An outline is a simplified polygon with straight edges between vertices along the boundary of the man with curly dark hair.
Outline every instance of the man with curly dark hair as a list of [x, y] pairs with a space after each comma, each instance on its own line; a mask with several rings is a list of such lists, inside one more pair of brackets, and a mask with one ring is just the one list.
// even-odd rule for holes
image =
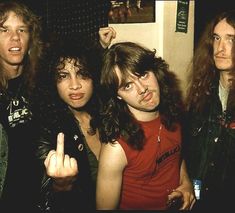
[[196, 207], [203, 209], [223, 209], [234, 204], [231, 195], [235, 193], [235, 168], [235, 113], [234, 96], [235, 94], [233, 81], [234, 77], [234, 63], [235, 55], [234, 48], [235, 26], [235, 11], [234, 11], [223, 12], [211, 20], [204, 32], [195, 51], [189, 76], [190, 82], [186, 101], [188, 113], [188, 117], [186, 121], [186, 128], [187, 132], [186, 137], [185, 144], [189, 149], [185, 150], [189, 174], [193, 181], [200, 183], [197, 196], [198, 200]]
[[99, 84], [102, 50], [100, 46], [83, 41], [79, 43], [72, 40], [64, 40], [53, 43], [45, 54], [41, 63], [40, 75], [38, 77], [39, 84], [34, 94], [33, 101], [33, 111], [35, 118], [40, 124], [40, 137], [36, 144], [38, 148], [36, 154], [39, 160], [41, 170], [43, 174], [40, 197], [38, 206], [44, 212], [58, 212], [63, 213], [87, 210], [95, 210], [95, 200], [96, 178], [100, 148], [101, 144], [99, 140], [98, 126], [100, 125], [100, 118], [99, 113], [100, 105]]
[[97, 209], [121, 209], [162, 210], [170, 208], [170, 204], [175, 203], [178, 198], [177, 206], [181, 209], [190, 209], [195, 201], [191, 182], [189, 180], [184, 161], [181, 157], [181, 126], [180, 121], [183, 110], [183, 104], [179, 87], [178, 82], [173, 72], [169, 72], [167, 63], [161, 58], [155, 56], [155, 52], [131, 42], [115, 43], [104, 54], [101, 76], [101, 82], [102, 90], [105, 91], [104, 104], [101, 115], [102, 117], [102, 123], [100, 131], [100, 138], [103, 143], [100, 156], [97, 185]]

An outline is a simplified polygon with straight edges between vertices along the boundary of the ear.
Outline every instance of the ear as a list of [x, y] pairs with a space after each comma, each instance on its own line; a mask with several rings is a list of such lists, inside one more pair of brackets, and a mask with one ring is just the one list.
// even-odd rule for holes
[[123, 99], [119, 96], [116, 97], [120, 100], [121, 100]]

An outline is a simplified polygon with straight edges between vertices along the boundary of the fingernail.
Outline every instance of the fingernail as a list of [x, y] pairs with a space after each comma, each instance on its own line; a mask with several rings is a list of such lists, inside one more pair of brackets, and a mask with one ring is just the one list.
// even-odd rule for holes
[[64, 135], [61, 131], [58, 136], [59, 136], [60, 139], [62, 139]]

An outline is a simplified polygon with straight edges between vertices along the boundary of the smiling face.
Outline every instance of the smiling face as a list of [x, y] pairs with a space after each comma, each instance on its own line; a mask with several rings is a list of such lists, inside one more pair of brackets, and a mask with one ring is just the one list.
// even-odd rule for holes
[[130, 74], [123, 84], [123, 85], [120, 83], [122, 78], [121, 77], [121, 73], [117, 66], [115, 70], [119, 80], [118, 98], [124, 100], [127, 104], [127, 105], [130, 110], [135, 116], [138, 120], [139, 115], [147, 114], [150, 112], [154, 112], [158, 111], [156, 109], [160, 102], [160, 91], [158, 82], [153, 72], [149, 71], [145, 72], [142, 76], [138, 76], [131, 73]]
[[232, 49], [234, 44], [235, 30], [233, 27], [226, 22], [226, 19], [223, 19], [215, 26], [213, 34], [214, 34], [213, 49], [215, 65], [216, 65], [217, 69], [221, 70], [225, 70], [229, 71], [233, 68], [232, 55]]
[[0, 27], [0, 59], [2, 62], [3, 66], [7, 67], [12, 66], [16, 66], [21, 65], [25, 55], [26, 54], [28, 50], [29, 40], [29, 30], [28, 28], [23, 21], [21, 17], [17, 16], [14, 12], [9, 12], [8, 16], [5, 22]]
[[65, 59], [64, 64], [64, 66], [60, 65], [57, 68], [58, 72], [57, 83], [57, 87], [58, 93], [63, 101], [69, 105], [70, 109], [73, 109], [78, 110], [86, 105], [87, 103], [90, 99], [92, 95], [93, 91], [93, 84], [92, 79], [86, 76], [85, 75], [83, 71], [83, 66], [78, 65], [80, 66], [75, 65], [75, 59]]

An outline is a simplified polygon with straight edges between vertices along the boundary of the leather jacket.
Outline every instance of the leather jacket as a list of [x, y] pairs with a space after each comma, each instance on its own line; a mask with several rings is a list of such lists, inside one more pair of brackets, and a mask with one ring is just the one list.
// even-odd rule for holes
[[[96, 183], [92, 182], [86, 147], [84, 143], [84, 139], [79, 127], [73, 116], [69, 111], [60, 116], [60, 119], [58, 119], [49, 123], [41, 129], [41, 136], [38, 142], [37, 156], [40, 162], [42, 174], [41, 194], [38, 206], [44, 212], [68, 212], [81, 209], [95, 209], [95, 184]], [[56, 140], [58, 132], [63, 132], [65, 136], [65, 143], [64, 152], [77, 160], [78, 164], [79, 171], [77, 179], [74, 183], [72, 190], [68, 192], [54, 192], [51, 185], [52, 181], [51, 178], [46, 175], [44, 167], [44, 161], [49, 151], [56, 148], [57, 138]]]
[[201, 196], [202, 199], [206, 198], [206, 199], [210, 198], [215, 201], [214, 196], [219, 197], [225, 200], [228, 194], [235, 193], [235, 186], [234, 182], [235, 178], [235, 172], [234, 168], [235, 164], [235, 133], [234, 122], [231, 118], [231, 114], [228, 110], [223, 112], [221, 103], [218, 94], [218, 84], [214, 86], [210, 99], [210, 102], [203, 114], [191, 111], [189, 112], [186, 129], [187, 133], [185, 145], [187, 147], [185, 153], [188, 170], [191, 179], [198, 179], [202, 181]]

